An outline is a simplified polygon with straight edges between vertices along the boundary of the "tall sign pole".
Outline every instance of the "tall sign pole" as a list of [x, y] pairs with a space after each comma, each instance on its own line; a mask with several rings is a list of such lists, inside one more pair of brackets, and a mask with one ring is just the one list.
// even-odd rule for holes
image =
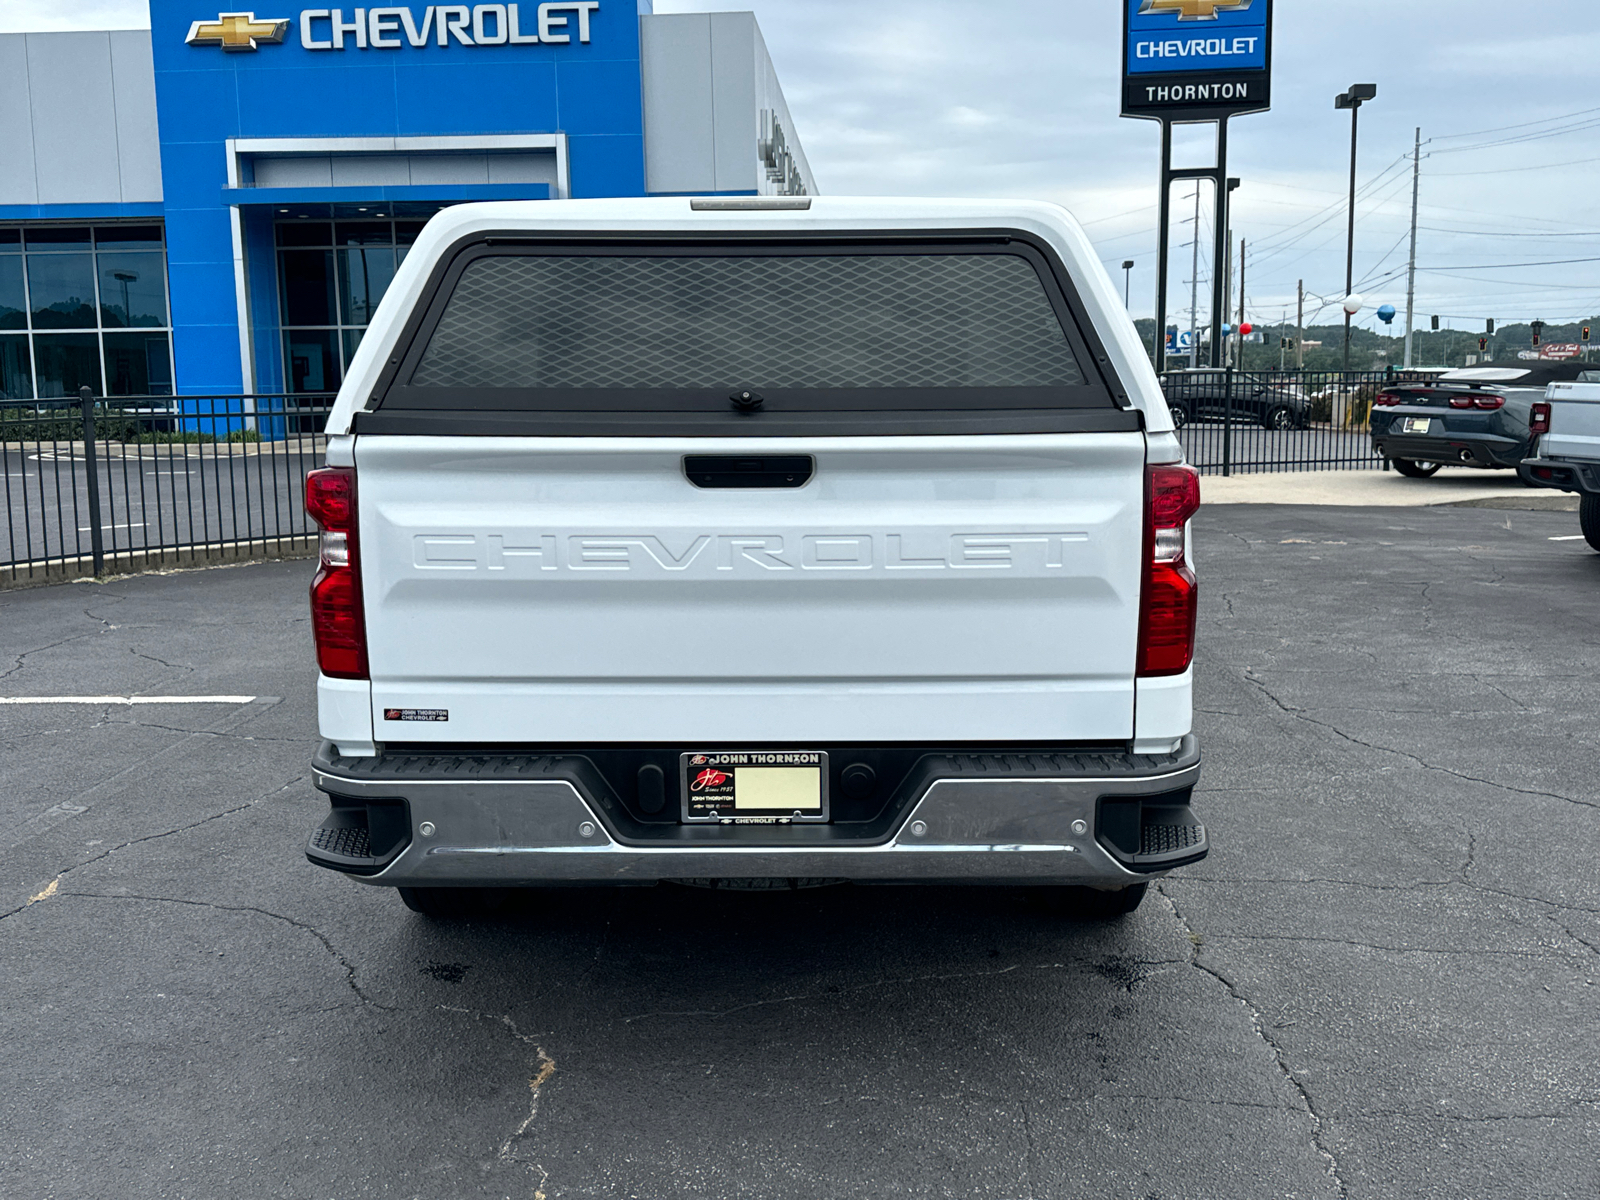
[[[1214, 187], [1214, 241], [1212, 263], [1211, 366], [1222, 366], [1222, 329], [1228, 304], [1223, 266], [1228, 256], [1227, 120], [1232, 116], [1266, 111], [1270, 108], [1272, 0], [1125, 0], [1122, 117], [1156, 120], [1162, 124], [1160, 218], [1158, 249], [1156, 369], [1165, 368], [1170, 226], [1170, 191], [1175, 180], [1210, 179]], [[1215, 164], [1211, 167], [1172, 169], [1172, 124], [1213, 123], [1217, 126]]]

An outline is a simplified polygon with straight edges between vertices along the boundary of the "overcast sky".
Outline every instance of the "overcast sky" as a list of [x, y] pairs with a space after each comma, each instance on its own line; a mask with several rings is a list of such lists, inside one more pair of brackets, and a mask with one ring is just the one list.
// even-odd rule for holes
[[[1566, 321], [1600, 313], [1600, 23], [1588, 0], [1546, 0], [1514, 7], [1495, 0], [1284, 0], [1275, 17], [1274, 111], [1231, 123], [1230, 173], [1243, 179], [1232, 213], [1235, 237], [1248, 239], [1247, 302], [1252, 320], [1292, 319], [1296, 282], [1336, 303], [1343, 290], [1350, 114], [1333, 110], [1332, 98], [1355, 81], [1377, 83], [1379, 97], [1362, 109], [1355, 273], [1370, 314], [1386, 301], [1404, 313], [1412, 131], [1420, 125], [1424, 143], [1417, 287], [1418, 326], [1436, 312], [1457, 329], [1479, 329], [1484, 319]], [[1159, 126], [1118, 118], [1121, 0], [656, 0], [657, 12], [751, 9], [757, 14], [820, 189], [826, 194], [1013, 196], [1056, 200], [1074, 210], [1120, 284], [1120, 261], [1132, 257], [1134, 315], [1153, 309]], [[139, 27], [148, 24], [143, 0], [0, 0], [0, 30]], [[1173, 315], [1187, 303], [1188, 225], [1174, 235]]]

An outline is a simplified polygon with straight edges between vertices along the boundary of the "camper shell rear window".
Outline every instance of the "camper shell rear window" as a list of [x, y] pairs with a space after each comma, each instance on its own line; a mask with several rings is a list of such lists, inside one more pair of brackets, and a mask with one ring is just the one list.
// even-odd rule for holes
[[1017, 238], [867, 244], [845, 241], [590, 242], [479, 237], [447, 254], [403, 336], [399, 353], [357, 423], [357, 431], [524, 432], [584, 434], [807, 434], [883, 432], [1037, 431], [1139, 426], [1108, 373], [1100, 344], [1083, 322], [1060, 267], [1039, 247]]

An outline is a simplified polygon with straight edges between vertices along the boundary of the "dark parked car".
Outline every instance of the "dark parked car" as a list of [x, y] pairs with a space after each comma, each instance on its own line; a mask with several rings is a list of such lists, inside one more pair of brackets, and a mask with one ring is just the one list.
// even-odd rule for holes
[[1272, 430], [1304, 429], [1309, 425], [1309, 405], [1304, 397], [1285, 387], [1270, 385], [1248, 375], [1233, 375], [1230, 400], [1228, 375], [1222, 371], [1203, 371], [1170, 372], [1163, 377], [1163, 387], [1175, 426], [1181, 428], [1191, 421], [1247, 420]]
[[1545, 362], [1532, 361], [1488, 364], [1449, 371], [1428, 382], [1398, 382], [1386, 385], [1374, 399], [1370, 426], [1375, 452], [1388, 459], [1402, 475], [1428, 477], [1447, 464], [1493, 469], [1516, 468], [1530, 450], [1529, 418], [1533, 404], [1543, 400], [1546, 387], [1553, 381], [1578, 381], [1589, 375], [1600, 381], [1600, 367], [1579, 362]]

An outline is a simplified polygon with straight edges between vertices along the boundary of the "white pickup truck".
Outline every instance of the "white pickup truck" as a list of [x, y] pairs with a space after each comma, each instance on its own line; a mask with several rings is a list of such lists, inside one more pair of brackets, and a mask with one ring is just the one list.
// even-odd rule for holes
[[1519, 465], [1519, 474], [1529, 485], [1559, 489], [1580, 494], [1580, 529], [1591, 548], [1600, 552], [1600, 369], [1580, 372], [1576, 381], [1550, 383], [1543, 402], [1533, 404], [1529, 425], [1533, 438], [1529, 454]]
[[1139, 338], [1081, 229], [1052, 204], [807, 198], [661, 198], [458, 205], [432, 219], [398, 273], [357, 353], [328, 423], [327, 466], [308, 477], [307, 508], [325, 532], [312, 596], [321, 737], [313, 772], [332, 809], [306, 845], [311, 862], [399, 891], [417, 912], [454, 913], [517, 889], [559, 884], [789, 886], [827, 881], [1010, 883], [1069, 890], [1076, 907], [1107, 916], [1133, 910], [1151, 879], [1208, 853], [1206, 832], [1189, 807], [1200, 759], [1190, 722], [1196, 589], [1187, 529], [1200, 497]]

